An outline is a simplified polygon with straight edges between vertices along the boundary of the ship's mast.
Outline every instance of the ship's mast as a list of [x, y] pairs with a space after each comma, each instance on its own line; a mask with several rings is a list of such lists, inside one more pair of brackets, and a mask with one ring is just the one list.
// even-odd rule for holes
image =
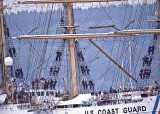
[[[157, 19], [160, 19], [160, 0], [157, 0]], [[158, 23], [159, 25], [159, 22]]]
[[[72, 87], [73, 97], [76, 97], [77, 95], [77, 89], [76, 76], [75, 61], [75, 57], [74, 53], [75, 55], [74, 48], [74, 39], [70, 39], [68, 40], [69, 54], [71, 68], [71, 72], [72, 82]], [[63, 5], [65, 6], [64, 7], [67, 14], [68, 26], [73, 26], [73, 23], [74, 25], [72, 18], [73, 20], [73, 14], [72, 16], [73, 11], [72, 13], [72, 7], [71, 3], [67, 3]], [[73, 30], [75, 29], [72, 28], [68, 28], [68, 34], [72, 34], [75, 32]]]
[[2, 5], [3, 0], [0, 0], [0, 8], [1, 6], [0, 11], [0, 26], [1, 32], [0, 30], [1, 38], [1, 66], [2, 70], [1, 68], [2, 71], [1, 76], [2, 74], [3, 85], [4, 83], [5, 92], [8, 93], [8, 89], [7, 74], [7, 69], [5, 65], [4, 64], [4, 60], [6, 56], [5, 49], [5, 44], [4, 31], [3, 16], [3, 3]]

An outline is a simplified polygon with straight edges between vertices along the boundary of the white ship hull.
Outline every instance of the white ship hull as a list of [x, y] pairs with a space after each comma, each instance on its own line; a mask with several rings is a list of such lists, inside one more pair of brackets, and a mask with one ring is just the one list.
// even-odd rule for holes
[[126, 114], [124, 113], [129, 114], [129, 113], [132, 114], [159, 114], [160, 106], [159, 99], [160, 101], [160, 96], [150, 96], [145, 98], [140, 102], [127, 103], [119, 104], [111, 104], [100, 106], [93, 106], [85, 107], [69, 108], [65, 108], [47, 109], [35, 110], [28, 108], [29, 106], [29, 104], [22, 104], [24, 105], [16, 104], [8, 104], [0, 105], [0, 114]]
[[4, 103], [5, 100], [7, 96], [7, 94], [1, 94], [0, 97], [0, 104]]

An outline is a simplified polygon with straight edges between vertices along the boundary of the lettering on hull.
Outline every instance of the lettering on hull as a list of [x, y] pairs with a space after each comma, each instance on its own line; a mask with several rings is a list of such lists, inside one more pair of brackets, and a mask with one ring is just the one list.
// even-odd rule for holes
[[123, 113], [121, 112], [126, 113], [130, 113], [141, 112], [145, 112], [147, 110], [146, 107], [147, 106], [139, 106], [135, 107], [124, 107], [123, 110], [120, 109], [119, 108], [105, 109], [99, 109], [98, 111], [94, 110], [85, 111], [85, 113], [83, 114], [118, 114], [119, 113], [119, 110], [121, 110], [120, 112]]
[[136, 107], [126, 107], [123, 109], [123, 113], [129, 113], [142, 112], [146, 111], [146, 107], [144, 106], [138, 106]]

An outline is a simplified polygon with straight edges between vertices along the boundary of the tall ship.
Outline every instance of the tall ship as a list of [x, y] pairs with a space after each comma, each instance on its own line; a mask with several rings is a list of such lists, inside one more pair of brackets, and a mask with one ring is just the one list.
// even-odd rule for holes
[[[160, 31], [160, 0], [73, 0], [51, 0], [13, 1], [14, 7], [21, 7], [25, 6], [29, 9], [35, 7], [38, 11], [32, 12], [33, 25], [28, 33], [23, 32], [18, 23], [18, 17], [15, 21], [10, 14], [4, 13], [7, 9], [12, 10], [7, 5], [10, 1], [0, 0], [0, 4], [1, 8], [0, 12], [1, 48], [0, 60], [1, 65], [0, 96], [0, 114], [160, 114], [160, 74], [159, 67], [160, 62], [159, 58], [160, 47], [159, 45], [160, 41], [159, 37]], [[7, 20], [11, 21], [14, 26], [21, 33], [17, 36], [12, 36], [9, 28], [12, 28]], [[85, 11], [85, 17], [81, 17], [82, 11], [79, 7], [86, 7], [85, 4], [89, 5]], [[30, 24], [30, 21], [24, 23]]]

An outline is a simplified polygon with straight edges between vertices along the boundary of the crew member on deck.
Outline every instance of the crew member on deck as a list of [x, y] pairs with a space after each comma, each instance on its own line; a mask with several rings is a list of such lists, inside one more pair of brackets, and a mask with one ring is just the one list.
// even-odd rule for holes
[[101, 98], [102, 99], [105, 104], [108, 98], [107, 93], [104, 89], [103, 94]]
[[31, 82], [32, 86], [32, 89], [36, 88], [35, 87], [35, 83], [34, 78]]
[[113, 90], [111, 85], [110, 88], [110, 93], [113, 93]]
[[48, 89], [49, 82], [46, 80], [45, 79], [44, 89]]
[[38, 89], [39, 87], [39, 81], [37, 77], [35, 80], [35, 88]]
[[54, 86], [54, 82], [51, 78], [50, 81], [50, 88], [51, 90], [55, 88]]

